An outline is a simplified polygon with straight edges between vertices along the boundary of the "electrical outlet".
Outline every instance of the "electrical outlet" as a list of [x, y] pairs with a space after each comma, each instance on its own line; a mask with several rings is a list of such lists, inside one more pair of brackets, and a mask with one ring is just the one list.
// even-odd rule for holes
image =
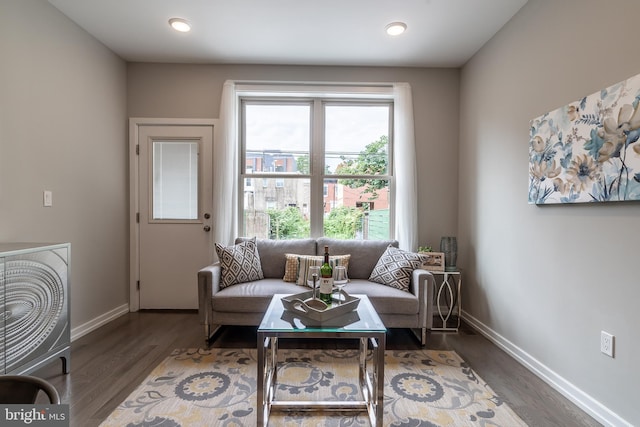
[[601, 352], [604, 354], [613, 358], [614, 356], [614, 336], [604, 331], [601, 331]]

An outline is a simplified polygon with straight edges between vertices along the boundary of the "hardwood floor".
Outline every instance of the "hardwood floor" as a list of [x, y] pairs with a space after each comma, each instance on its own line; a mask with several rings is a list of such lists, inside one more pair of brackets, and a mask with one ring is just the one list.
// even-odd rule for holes
[[[33, 373], [50, 381], [59, 390], [63, 403], [70, 404], [71, 426], [84, 427], [98, 426], [118, 404], [122, 402], [163, 359], [175, 348], [206, 347], [196, 311], [142, 311], [125, 315], [72, 343], [70, 374], [61, 375], [61, 363], [52, 363]], [[427, 349], [455, 350], [529, 426], [561, 427], [600, 426], [597, 422], [482, 336], [465, 326], [458, 334], [430, 332]], [[245, 348], [256, 347], [255, 327], [224, 328], [210, 347]], [[387, 335], [387, 349], [420, 349], [420, 344], [408, 330], [394, 329]], [[334, 340], [315, 343], [315, 347], [342, 347], [356, 345], [348, 340]], [[282, 347], [310, 347], [309, 341], [294, 342], [282, 342]]]

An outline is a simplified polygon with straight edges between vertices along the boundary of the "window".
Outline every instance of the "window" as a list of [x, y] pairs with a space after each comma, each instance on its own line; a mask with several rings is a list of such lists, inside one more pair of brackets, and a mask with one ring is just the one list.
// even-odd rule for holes
[[[244, 171], [240, 181], [244, 187], [245, 198], [241, 198], [243, 216], [242, 235], [278, 239], [326, 236], [347, 239], [387, 239], [391, 236], [390, 211], [393, 207], [393, 198], [390, 192], [393, 175], [391, 158], [392, 152], [391, 130], [393, 103], [387, 99], [362, 99], [348, 100], [327, 98], [273, 98], [245, 97], [241, 100], [241, 166], [239, 170]], [[263, 187], [251, 185], [256, 178], [263, 179]]]
[[153, 152], [152, 168], [153, 180], [153, 195], [152, 214], [153, 220], [194, 220], [198, 218], [198, 162], [199, 142], [185, 140], [183, 141], [153, 141]]

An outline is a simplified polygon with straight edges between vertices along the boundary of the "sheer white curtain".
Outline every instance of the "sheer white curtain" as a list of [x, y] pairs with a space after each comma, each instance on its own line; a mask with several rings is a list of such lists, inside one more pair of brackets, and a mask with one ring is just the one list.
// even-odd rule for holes
[[394, 107], [394, 139], [393, 156], [395, 176], [395, 238], [399, 243], [400, 248], [411, 251], [416, 250], [418, 238], [417, 191], [417, 179], [413, 108], [411, 89], [409, 83], [397, 83], [393, 85]]
[[394, 121], [393, 152], [395, 179], [395, 237], [403, 250], [413, 250], [417, 249], [417, 185], [413, 109], [410, 84], [404, 83], [377, 85], [347, 84], [319, 84], [247, 82], [226, 81], [223, 88], [220, 112], [220, 125], [216, 136], [214, 156], [214, 217], [215, 221], [214, 234], [215, 241], [224, 244], [232, 244], [238, 232], [238, 180], [239, 154], [238, 127], [238, 95], [243, 94], [275, 94], [295, 96], [326, 94], [348, 96], [369, 96], [394, 97]]
[[213, 197], [214, 241], [226, 245], [230, 245], [238, 235], [238, 170], [237, 101], [236, 86], [233, 81], [225, 81], [223, 88], [219, 120], [220, 126], [215, 136], [214, 151], [214, 174]]

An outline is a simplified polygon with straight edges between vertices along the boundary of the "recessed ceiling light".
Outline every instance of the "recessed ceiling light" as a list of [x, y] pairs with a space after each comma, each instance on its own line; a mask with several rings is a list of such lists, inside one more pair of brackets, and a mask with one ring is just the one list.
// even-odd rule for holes
[[191, 28], [190, 24], [184, 19], [180, 18], [173, 18], [169, 20], [169, 25], [170, 23], [171, 27], [177, 31], [184, 32], [188, 32], [192, 29]]
[[385, 28], [388, 35], [395, 36], [399, 35], [405, 32], [407, 26], [405, 23], [401, 22], [393, 22], [389, 24], [385, 27]]

